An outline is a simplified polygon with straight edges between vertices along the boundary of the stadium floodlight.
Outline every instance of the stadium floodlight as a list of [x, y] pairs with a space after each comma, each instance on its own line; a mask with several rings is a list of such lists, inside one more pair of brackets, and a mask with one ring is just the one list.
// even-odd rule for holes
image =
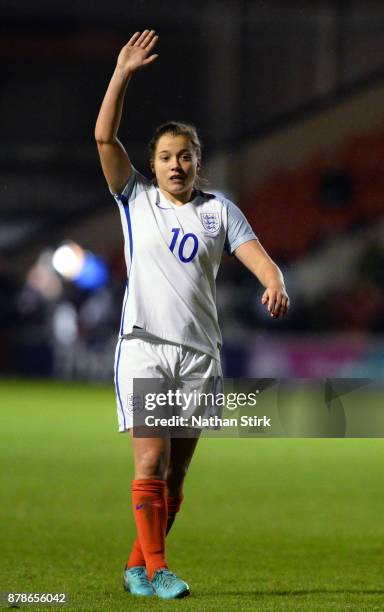
[[76, 284], [79, 288], [87, 290], [93, 290], [105, 285], [108, 280], [108, 270], [105, 261], [100, 257], [89, 251], [85, 251], [81, 246], [74, 242], [67, 242], [59, 247], [55, 252], [52, 259], [52, 264], [55, 270], [64, 278]]
[[73, 242], [69, 242], [62, 245], [54, 252], [52, 260], [52, 265], [57, 272], [66, 279], [72, 281], [76, 279], [80, 274], [84, 264], [84, 260], [85, 256], [84, 251], [79, 245]]

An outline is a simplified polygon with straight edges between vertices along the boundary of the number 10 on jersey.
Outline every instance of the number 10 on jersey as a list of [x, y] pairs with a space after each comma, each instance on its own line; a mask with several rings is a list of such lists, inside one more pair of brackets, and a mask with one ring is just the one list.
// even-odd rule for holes
[[[181, 262], [186, 263], [192, 261], [196, 254], [198, 250], [198, 239], [196, 235], [192, 233], [188, 233], [183, 235], [183, 236], [179, 242], [177, 249], [177, 253], [179, 258]], [[172, 228], [173, 236], [169, 247], [172, 253], [173, 253], [177, 244], [180, 232], [180, 228]]]

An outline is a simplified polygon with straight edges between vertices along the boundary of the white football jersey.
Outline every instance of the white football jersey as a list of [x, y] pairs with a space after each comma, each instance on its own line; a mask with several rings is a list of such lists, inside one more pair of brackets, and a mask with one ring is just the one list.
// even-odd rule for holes
[[120, 337], [130, 336], [135, 326], [158, 338], [190, 347], [218, 358], [222, 341], [215, 300], [216, 294], [215, 281], [224, 247], [231, 253], [243, 243], [256, 238], [249, 224], [239, 209], [227, 199], [199, 191], [192, 201], [180, 206], [175, 205], [164, 196], [155, 185], [135, 170], [121, 194], [113, 194], [119, 206], [125, 242], [125, 256], [127, 268], [127, 283], [124, 298], [120, 330]]

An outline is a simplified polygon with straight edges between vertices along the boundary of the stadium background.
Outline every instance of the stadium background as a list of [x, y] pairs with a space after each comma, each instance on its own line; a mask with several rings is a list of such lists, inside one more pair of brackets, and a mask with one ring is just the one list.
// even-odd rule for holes
[[[43, 584], [40, 572], [28, 574], [28, 554], [47, 572], [51, 559], [68, 555], [61, 526], [74, 526], [68, 550], [79, 545], [93, 572], [98, 566], [93, 532], [85, 544], [78, 533], [90, 521], [99, 534], [106, 525], [95, 522], [95, 508], [104, 509], [103, 496], [87, 506], [87, 473], [79, 470], [76, 480], [69, 477], [80, 461], [108, 498], [114, 490], [108, 479], [113, 468], [122, 478], [130, 465], [125, 442], [114, 437], [113, 357], [125, 279], [122, 238], [117, 210], [104, 184], [93, 139], [94, 122], [118, 51], [131, 33], [149, 26], [160, 32], [159, 62], [136, 76], [130, 86], [120, 134], [136, 167], [148, 173], [146, 146], [156, 126], [170, 117], [197, 125], [203, 142], [204, 177], [210, 182], [206, 189], [224, 193], [244, 210], [260, 239], [284, 272], [293, 307], [285, 320], [271, 321], [260, 306], [261, 287], [234, 259], [225, 256], [218, 280], [218, 309], [224, 337], [223, 360], [226, 377], [338, 378], [383, 379], [384, 145], [384, 8], [379, 1], [207, 1], [157, 3], [153, 1], [61, 2], [3, 0], [0, 51], [2, 61], [0, 177], [0, 393], [5, 496], [3, 541], [8, 555], [0, 585], [41, 590], [58, 583], [77, 588], [58, 560], [59, 579]], [[212, 452], [209, 444], [224, 445], [216, 451], [239, 487], [233, 466], [268, 460], [270, 476], [264, 475], [240, 512], [257, 514], [261, 531], [253, 531], [257, 554], [266, 555], [263, 587], [243, 587], [242, 605], [264, 609], [344, 609], [347, 599], [352, 609], [374, 609], [383, 598], [376, 575], [381, 548], [377, 519], [383, 508], [377, 470], [382, 454], [380, 441], [361, 441], [349, 447], [317, 441], [264, 441], [260, 447], [245, 441], [203, 441], [189, 485], [192, 498], [200, 489], [201, 469]], [[51, 263], [55, 251], [70, 240], [87, 254], [87, 269], [73, 280], [58, 273]], [[90, 605], [85, 598], [76, 609], [110, 609], [102, 597], [114, 598], [112, 559], [125, 551], [114, 532], [114, 547], [108, 549], [110, 565], [104, 570], [103, 594]], [[268, 540], [262, 520], [275, 508], [283, 489], [291, 514], [275, 516], [275, 535]], [[59, 509], [54, 482], [65, 503], [83, 493], [83, 509], [72, 523]], [[128, 500], [128, 483], [106, 521], [112, 530], [116, 520], [123, 520], [128, 533], [131, 528], [121, 506]], [[308, 582], [296, 582], [295, 564], [300, 553], [309, 569]], [[224, 601], [202, 600], [198, 605], [237, 607], [234, 593]], [[341, 583], [334, 591], [330, 575], [318, 559], [326, 557]], [[298, 507], [307, 514], [307, 528], [297, 541]], [[347, 507], [354, 502], [358, 513], [346, 528]], [[362, 588], [352, 592], [341, 582], [356, 581], [355, 571]], [[364, 549], [365, 568], [351, 567]], [[219, 517], [227, 524], [231, 513], [224, 503]], [[212, 486], [212, 498], [223, 501], [221, 490]], [[278, 565], [280, 543], [286, 556], [286, 564]], [[219, 468], [217, 458], [210, 466], [213, 481]], [[289, 458], [290, 478], [284, 478], [283, 464]], [[364, 487], [364, 504], [352, 482]], [[296, 593], [296, 599], [281, 601], [284, 592]], [[94, 473], [85, 457], [92, 458], [99, 471]], [[205, 555], [215, 565], [218, 559], [205, 549]], [[322, 530], [325, 509], [330, 526]], [[238, 534], [233, 525], [227, 529], [234, 538]], [[320, 480], [332, 471], [332, 482]], [[315, 493], [312, 479], [321, 483]], [[202, 591], [203, 577], [196, 573]], [[188, 514], [181, 524], [188, 527]], [[261, 507], [259, 491], [265, 494]]]

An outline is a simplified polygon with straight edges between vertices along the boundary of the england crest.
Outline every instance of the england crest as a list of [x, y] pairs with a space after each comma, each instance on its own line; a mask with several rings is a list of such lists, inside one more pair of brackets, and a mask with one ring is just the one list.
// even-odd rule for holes
[[207, 233], [210, 235], [216, 234], [220, 228], [220, 216], [219, 212], [208, 212], [206, 213], [200, 213], [202, 224]]

